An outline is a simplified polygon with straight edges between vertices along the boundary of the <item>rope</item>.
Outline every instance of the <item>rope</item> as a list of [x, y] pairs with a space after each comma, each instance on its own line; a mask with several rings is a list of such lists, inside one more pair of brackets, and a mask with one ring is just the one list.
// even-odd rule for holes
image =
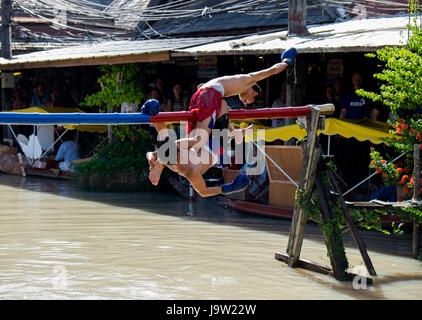
[[248, 135], [251, 139], [252, 138], [251, 140], [256, 147], [273, 163], [276, 167], [277, 168], [293, 183], [297, 188], [299, 188], [298, 184], [277, 164], [260, 146], [253, 140], [253, 135], [252, 137], [249, 133]]

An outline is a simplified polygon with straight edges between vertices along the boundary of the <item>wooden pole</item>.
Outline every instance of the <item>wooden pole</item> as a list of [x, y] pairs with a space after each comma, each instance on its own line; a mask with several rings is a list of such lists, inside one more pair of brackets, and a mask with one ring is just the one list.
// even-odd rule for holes
[[366, 267], [370, 275], [376, 275], [376, 272], [373, 266], [370, 258], [367, 252], [365, 243], [364, 242], [359, 235], [356, 227], [351, 217], [348, 209], [346, 205], [343, 197], [334, 177], [333, 172], [329, 172], [329, 179], [336, 193], [339, 194], [339, 197], [344, 216], [347, 223], [348, 227], [351, 232], [355, 242], [358, 247]]
[[1, 55], [3, 58], [10, 59], [12, 55], [11, 50], [11, 17], [12, 5], [11, 0], [1, 0], [1, 11], [2, 16], [1, 31], [0, 35], [1, 39]]
[[[321, 215], [321, 228], [327, 245], [327, 249], [334, 275], [337, 280], [344, 281], [349, 280], [347, 273], [348, 264], [341, 235], [341, 230], [337, 227], [337, 223], [335, 222], [335, 217], [329, 205], [329, 198], [330, 192], [328, 183], [323, 183], [320, 177], [317, 177], [315, 181], [318, 192], [319, 200], [318, 202]], [[328, 231], [324, 232], [324, 226]]]
[[306, 17], [307, 13], [306, 6], [306, 0], [289, 0], [288, 23], [288, 35], [297, 35], [309, 33], [306, 27]]
[[[11, 0], [1, 0], [1, 19], [2, 17], [0, 33], [1, 53], [1, 57], [6, 59], [10, 59], [12, 55], [11, 48], [11, 17], [12, 5]], [[10, 98], [10, 89], [4, 88], [5, 79], [2, 78], [10, 76], [10, 74], [2, 72], [1, 105], [1, 110], [9, 110]], [[8, 127], [4, 126], [2, 131], [3, 137], [1, 138], [10, 138]]]
[[288, 264], [291, 267], [295, 267], [299, 259], [302, 245], [307, 218], [304, 209], [300, 205], [300, 194], [307, 194], [313, 186], [315, 179], [317, 164], [321, 154], [321, 148], [315, 144], [317, 136], [317, 132], [320, 112], [319, 109], [312, 107], [310, 116], [307, 119], [307, 141], [302, 145], [303, 155], [303, 162], [301, 174], [299, 181], [298, 193], [299, 195], [296, 200], [290, 229], [287, 253], [289, 257]]
[[[420, 144], [415, 144], [414, 147], [414, 186], [413, 201], [420, 201], [420, 186], [421, 188], [420, 179]], [[419, 243], [420, 233], [419, 235], [420, 224], [416, 220], [415, 216], [413, 227], [413, 236], [412, 255], [416, 260], [419, 256]]]

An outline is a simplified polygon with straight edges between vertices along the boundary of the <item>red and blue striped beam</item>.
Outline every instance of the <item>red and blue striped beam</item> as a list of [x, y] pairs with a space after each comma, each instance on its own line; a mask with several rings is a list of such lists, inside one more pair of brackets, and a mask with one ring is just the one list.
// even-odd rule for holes
[[[54, 124], [67, 125], [71, 124], [76, 125], [108, 125], [131, 124], [164, 123], [174, 123], [184, 121], [195, 121], [194, 115], [188, 111], [180, 112], [162, 112], [155, 116], [150, 116], [149, 114], [137, 113], [28, 113], [0, 112], [0, 124], [22, 125], [26, 124], [39, 125]], [[330, 114], [334, 112], [334, 106], [331, 104], [322, 105], [293, 107], [277, 108], [249, 109], [229, 110], [229, 116], [231, 120], [265, 119], [284, 118], [292, 118], [306, 116], [310, 114], [312, 106], [320, 109], [322, 114]]]

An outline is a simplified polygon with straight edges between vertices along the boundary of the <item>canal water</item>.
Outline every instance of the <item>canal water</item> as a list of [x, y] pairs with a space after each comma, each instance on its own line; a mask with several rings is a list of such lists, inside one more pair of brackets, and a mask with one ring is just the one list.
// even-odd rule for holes
[[[422, 262], [411, 258], [411, 234], [400, 237], [388, 236], [373, 232], [361, 231], [378, 276], [374, 278], [374, 285], [365, 287], [365, 283], [340, 283], [330, 277], [299, 269], [293, 269], [274, 259], [274, 252], [286, 252], [290, 221], [252, 216], [222, 207], [215, 200], [197, 201], [190, 207], [187, 201], [172, 193], [102, 193], [82, 192], [66, 181], [0, 174], [0, 299], [271, 299], [420, 299], [422, 295]], [[317, 225], [308, 224], [301, 258], [329, 265], [323, 240]], [[345, 241], [349, 263], [356, 273], [363, 274], [364, 268], [358, 251], [354, 245], [351, 237], [347, 234]]]

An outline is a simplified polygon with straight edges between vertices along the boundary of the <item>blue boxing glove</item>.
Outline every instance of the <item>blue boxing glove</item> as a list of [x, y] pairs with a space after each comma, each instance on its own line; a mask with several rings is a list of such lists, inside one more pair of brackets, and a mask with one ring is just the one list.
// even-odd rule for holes
[[141, 109], [141, 113], [148, 114], [152, 116], [154, 116], [158, 114], [160, 109], [160, 102], [155, 99], [148, 99], [144, 104]]
[[249, 177], [245, 174], [239, 174], [231, 183], [227, 184], [225, 184], [221, 186], [223, 195], [226, 195], [245, 190], [248, 185], [249, 185], [250, 181]]
[[286, 63], [290, 66], [292, 65], [297, 55], [297, 50], [294, 48], [289, 48], [282, 53], [281, 58], [281, 62], [285, 62]]

